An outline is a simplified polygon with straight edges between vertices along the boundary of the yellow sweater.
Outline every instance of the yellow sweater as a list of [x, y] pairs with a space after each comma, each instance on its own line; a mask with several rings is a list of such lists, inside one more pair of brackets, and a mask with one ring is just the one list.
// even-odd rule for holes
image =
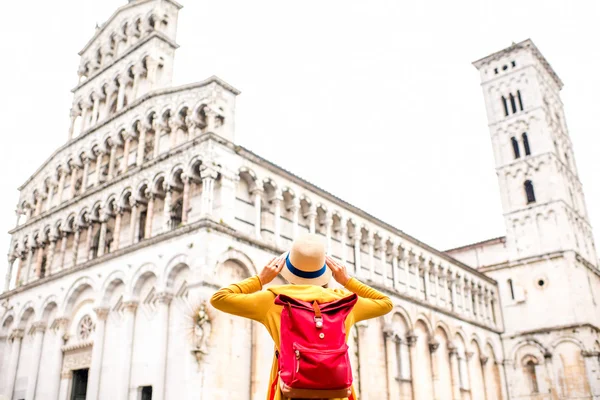
[[[280, 338], [280, 316], [282, 307], [274, 304], [275, 296], [282, 294], [304, 301], [316, 301], [320, 303], [327, 303], [348, 296], [350, 291], [359, 295], [358, 300], [345, 322], [347, 335], [354, 324], [360, 321], [381, 316], [391, 311], [393, 306], [390, 298], [352, 277], [346, 285], [344, 289], [328, 289], [312, 285], [288, 285], [274, 286], [263, 291], [260, 280], [257, 275], [240, 282], [221, 289], [212, 296], [211, 303], [218, 310], [257, 321], [264, 325], [273, 339], [277, 348], [279, 348]], [[278, 374], [278, 363], [274, 355], [270, 375], [270, 382], [276, 382]], [[277, 384], [273, 398], [271, 395], [272, 385], [269, 389], [266, 399], [283, 400], [282, 395]], [[353, 398], [356, 398], [353, 390]]]

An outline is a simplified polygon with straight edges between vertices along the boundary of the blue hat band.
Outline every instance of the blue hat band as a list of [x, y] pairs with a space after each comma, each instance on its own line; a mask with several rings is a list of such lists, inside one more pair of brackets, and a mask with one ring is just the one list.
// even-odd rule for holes
[[326, 264], [320, 269], [316, 271], [309, 272], [300, 270], [294, 267], [289, 258], [289, 253], [286, 257], [286, 265], [289, 271], [293, 274], [301, 278], [308, 279], [313, 279], [321, 277], [325, 273], [327, 268]]

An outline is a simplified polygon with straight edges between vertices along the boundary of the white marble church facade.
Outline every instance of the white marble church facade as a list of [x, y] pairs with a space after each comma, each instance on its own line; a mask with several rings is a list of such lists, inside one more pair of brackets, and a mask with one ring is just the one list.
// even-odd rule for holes
[[[442, 253], [235, 144], [234, 125], [236, 89], [216, 77], [180, 87], [171, 87], [179, 4], [171, 0], [134, 0], [117, 10], [82, 49], [67, 141], [20, 187], [17, 226], [13, 229], [4, 291], [0, 296], [0, 398], [17, 399], [265, 399], [273, 347], [264, 328], [238, 318], [208, 310], [206, 319], [196, 323], [193, 314], [218, 287], [254, 274], [271, 257], [284, 251], [299, 232], [315, 232], [325, 236], [330, 254], [346, 263], [355, 275], [392, 296], [396, 308], [387, 317], [356, 326], [350, 334], [351, 355], [360, 399], [510, 399], [600, 398], [599, 309], [594, 296], [600, 295], [599, 273], [581, 188], [574, 169], [567, 173], [546, 154], [529, 169], [503, 159], [509, 130], [522, 131], [519, 116], [501, 121], [494, 100], [522, 105], [526, 123], [545, 120], [542, 107], [527, 108], [542, 92], [530, 82], [552, 70], [530, 41], [522, 43], [479, 62], [498, 165], [509, 176], [535, 176], [537, 203], [519, 207], [517, 184], [501, 177], [507, 198], [515, 200], [504, 211], [518, 220], [507, 226], [507, 237]], [[535, 204], [570, 227], [564, 237], [542, 236], [524, 221], [536, 220]], [[519, 56], [515, 79], [486, 75], [515, 54]], [[567, 178], [577, 206], [554, 197], [558, 173]], [[531, 129], [528, 154], [543, 148], [545, 129]], [[549, 102], [562, 113], [557, 87], [551, 85]], [[556, 312], [545, 313], [547, 304], [574, 299]], [[566, 126], [558, 144], [570, 150]], [[548, 287], [536, 291], [528, 285], [542, 279]], [[518, 98], [507, 93], [523, 81]], [[569, 276], [571, 285], [560, 284]]]

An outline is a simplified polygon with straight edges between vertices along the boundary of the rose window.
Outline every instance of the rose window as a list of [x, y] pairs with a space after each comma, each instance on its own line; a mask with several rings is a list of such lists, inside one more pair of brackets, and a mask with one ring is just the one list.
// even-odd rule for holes
[[87, 340], [91, 335], [95, 327], [93, 321], [89, 315], [85, 315], [81, 320], [79, 324], [78, 331], [78, 333], [79, 339], [83, 340]]

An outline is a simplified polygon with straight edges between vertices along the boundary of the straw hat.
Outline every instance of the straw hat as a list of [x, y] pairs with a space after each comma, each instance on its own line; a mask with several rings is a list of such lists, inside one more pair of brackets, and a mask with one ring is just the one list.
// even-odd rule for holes
[[312, 234], [304, 234], [295, 239], [290, 250], [285, 259], [285, 264], [280, 274], [291, 284], [325, 286], [330, 280], [333, 272], [325, 265], [325, 245], [322, 237]]

